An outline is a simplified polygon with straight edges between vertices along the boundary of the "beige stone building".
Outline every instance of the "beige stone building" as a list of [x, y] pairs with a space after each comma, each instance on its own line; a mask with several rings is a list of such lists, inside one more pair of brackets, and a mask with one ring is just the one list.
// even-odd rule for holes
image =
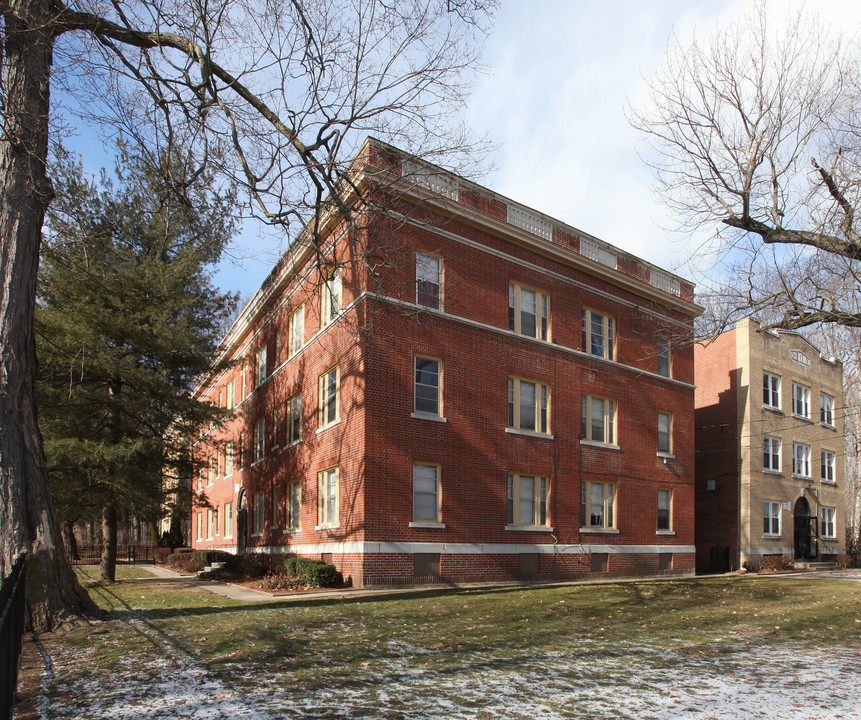
[[757, 322], [745, 319], [707, 345], [695, 348], [696, 408], [696, 526], [697, 570], [718, 571], [740, 568], [744, 562], [832, 560], [845, 551], [845, 483], [842, 364], [839, 360], [823, 357], [815, 346], [797, 332], [762, 330]]

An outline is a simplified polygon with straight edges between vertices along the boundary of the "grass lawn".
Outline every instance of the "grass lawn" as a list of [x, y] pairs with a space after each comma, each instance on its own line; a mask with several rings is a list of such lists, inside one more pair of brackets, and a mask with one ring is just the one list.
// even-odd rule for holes
[[[794, 659], [827, 648], [847, 653], [856, 669], [861, 652], [861, 583], [847, 580], [748, 576], [578, 585], [432, 591], [360, 599], [302, 600], [246, 605], [171, 581], [131, 578], [106, 586], [79, 569], [83, 581], [109, 619], [92, 627], [77, 628], [51, 640], [46, 647], [56, 656], [52, 717], [93, 716], [91, 694], [100, 692], [114, 698], [129, 690], [129, 680], [146, 686], [181, 677], [191, 669], [227, 701], [254, 698], [255, 717], [579, 717], [580, 710], [594, 717], [627, 717], [613, 702], [612, 688], [618, 686], [653, 697], [659, 680], [709, 663], [709, 678], [724, 673], [729, 683], [738, 671], [735, 663], [753, 648], [786, 649], [790, 669]], [[588, 694], [611, 688], [605, 709]], [[648, 708], [637, 706], [629, 717], [648, 717]], [[517, 702], [530, 693], [536, 696], [525, 710]], [[438, 707], [437, 714], [420, 711]]]

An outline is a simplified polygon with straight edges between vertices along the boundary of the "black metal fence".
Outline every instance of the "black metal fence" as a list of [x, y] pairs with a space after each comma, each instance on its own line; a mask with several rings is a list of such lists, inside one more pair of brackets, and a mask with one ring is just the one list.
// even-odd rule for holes
[[[129, 544], [127, 545], [118, 545], [117, 552], [117, 561], [130, 564], [141, 563], [154, 563], [154, 548], [147, 544]], [[71, 563], [76, 566], [81, 565], [99, 564], [101, 557], [102, 545], [76, 545], [76, 557], [70, 557]]]
[[15, 701], [20, 657], [22, 648], [25, 620], [25, 591], [26, 569], [25, 558], [23, 555], [18, 558], [9, 576], [3, 578], [0, 593], [0, 649], [2, 653], [3, 672], [0, 681], [0, 719], [7, 720], [12, 717]]

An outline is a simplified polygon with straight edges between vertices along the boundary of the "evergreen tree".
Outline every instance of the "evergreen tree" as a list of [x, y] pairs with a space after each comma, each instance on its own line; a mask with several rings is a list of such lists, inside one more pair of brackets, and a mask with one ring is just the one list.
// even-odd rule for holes
[[210, 271], [234, 232], [232, 190], [217, 189], [206, 176], [188, 179], [179, 157], [163, 158], [156, 169], [123, 150], [113, 179], [103, 172], [99, 183], [85, 177], [81, 168], [64, 155], [57, 164], [56, 199], [51, 208], [38, 277], [36, 320], [39, 424], [43, 437], [50, 485], [61, 521], [102, 521], [103, 543], [100, 577], [114, 580], [118, 515], [129, 514], [155, 522], [165, 495], [163, 477], [187, 477], [191, 475], [190, 440], [193, 424], [213, 419], [215, 410], [192, 399], [195, 378], [212, 364], [225, 317], [232, 310], [236, 298], [221, 293], [212, 285]]

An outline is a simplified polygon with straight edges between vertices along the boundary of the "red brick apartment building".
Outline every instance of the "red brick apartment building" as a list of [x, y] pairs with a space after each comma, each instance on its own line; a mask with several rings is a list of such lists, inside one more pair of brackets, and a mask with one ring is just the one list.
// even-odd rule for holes
[[203, 468], [194, 486], [204, 504], [193, 509], [194, 547], [296, 554], [331, 561], [355, 586], [415, 582], [434, 576], [454, 581], [689, 573], [694, 571], [694, 452], [693, 319], [699, 311], [689, 283], [575, 229], [439, 169], [406, 159], [394, 149], [369, 139], [357, 159], [356, 183], [375, 183], [388, 208], [369, 217], [357, 243], [335, 223], [324, 251], [330, 267], [322, 273], [307, 241], [294, 244], [249, 303], [222, 344], [234, 367], [204, 379], [198, 394], [230, 412], [219, 427], [205, 428], [195, 447]]

